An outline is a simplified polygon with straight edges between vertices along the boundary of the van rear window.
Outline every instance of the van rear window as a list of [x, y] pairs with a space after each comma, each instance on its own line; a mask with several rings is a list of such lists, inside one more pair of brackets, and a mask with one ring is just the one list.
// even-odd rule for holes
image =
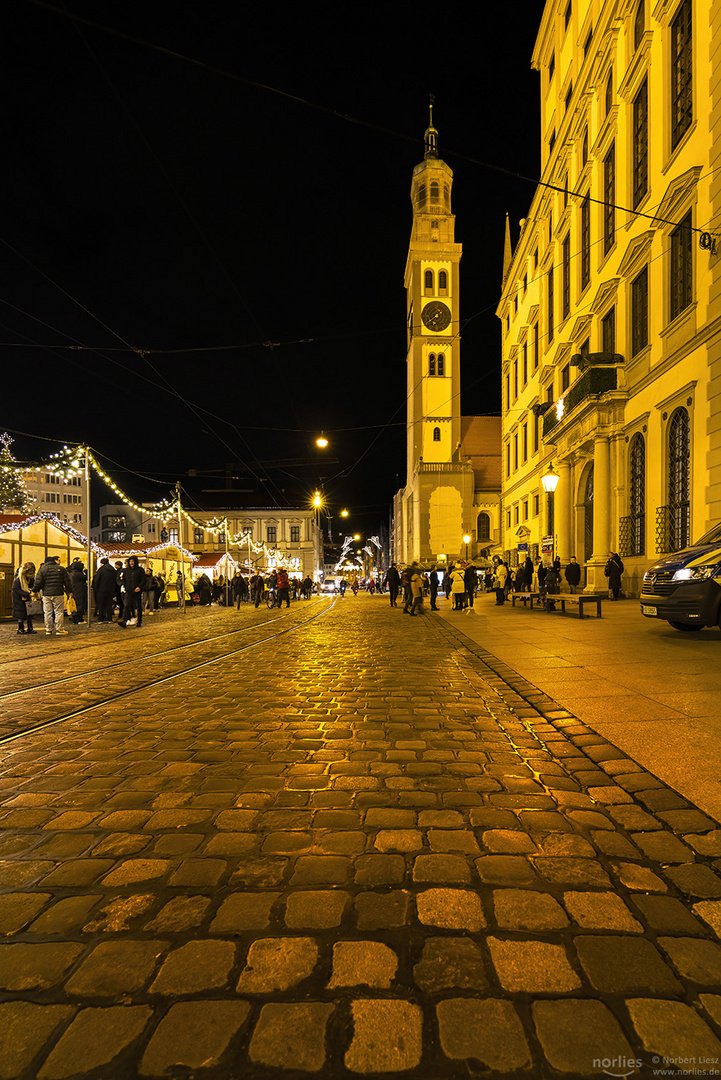
[[697, 541], [695, 546], [715, 544], [721, 544], [721, 523], [720, 523], [708, 532]]

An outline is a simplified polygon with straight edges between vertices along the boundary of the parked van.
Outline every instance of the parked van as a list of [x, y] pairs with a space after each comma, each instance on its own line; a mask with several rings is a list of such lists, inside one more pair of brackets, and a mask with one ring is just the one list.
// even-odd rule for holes
[[695, 545], [663, 558], [646, 572], [642, 583], [640, 600], [642, 613], [645, 617], [666, 619], [673, 628], [682, 631], [695, 631], [707, 626], [721, 626], [721, 523], [702, 537]]

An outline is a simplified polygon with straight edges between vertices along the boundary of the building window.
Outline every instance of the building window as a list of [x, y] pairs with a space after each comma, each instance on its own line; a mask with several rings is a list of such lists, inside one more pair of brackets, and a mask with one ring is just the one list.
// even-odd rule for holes
[[671, 144], [674, 150], [692, 123], [693, 112], [692, 89], [692, 41], [691, 0], [683, 0], [671, 27]]
[[430, 198], [431, 204], [438, 204], [440, 200], [440, 190], [438, 182], [432, 181], [430, 184]]
[[445, 367], [444, 354], [439, 354], [437, 361], [437, 372], [438, 376], [444, 376], [445, 372]]
[[633, 34], [634, 48], [634, 52], [638, 49], [642, 41], [645, 29], [645, 0], [639, 0], [636, 10], [634, 21], [634, 30]]
[[648, 109], [647, 80], [644, 80], [633, 102], [633, 208], [637, 207], [647, 193], [648, 187]]
[[568, 29], [571, 20], [572, 8], [572, 0], [569, 0], [565, 11], [564, 18], [564, 29]]
[[580, 347], [579, 351], [581, 356], [586, 357], [589, 355], [590, 349], [590, 339], [586, 338]]
[[511, 447], [510, 442], [506, 444], [506, 470], [507, 476], [511, 476]]
[[522, 426], [522, 459], [524, 463], [528, 460], [528, 432], [527, 425], [525, 422]]
[[587, 287], [590, 281], [590, 196], [587, 194], [581, 205], [580, 222], [580, 278], [581, 292]]
[[675, 410], [670, 421], [668, 439], [668, 453], [669, 473], [668, 477], [669, 531], [669, 550], [674, 551], [681, 550], [690, 544], [690, 423], [688, 411], [683, 407]]
[[615, 144], [610, 148], [603, 161], [603, 196], [604, 200], [603, 215], [604, 226], [603, 231], [603, 250], [605, 256], [612, 249], [615, 239]]
[[534, 413], [533, 428], [533, 452], [537, 453], [539, 449], [539, 439], [540, 417]]
[[433, 442], [441, 442], [441, 433], [440, 428], [436, 426], [433, 429]]
[[522, 348], [522, 386], [525, 387], [528, 381], [528, 368], [527, 345], [525, 339]]
[[533, 496], [533, 517], [538, 516], [540, 511], [540, 496], [537, 494]]
[[513, 395], [515, 401], [518, 395], [518, 362], [516, 358], [513, 363]]
[[444, 183], [443, 189], [444, 199], [444, 203], [447, 209], [450, 211], [450, 190], [448, 185]]
[[564, 319], [570, 314], [570, 278], [571, 274], [570, 265], [571, 260], [570, 251], [570, 232], [564, 240], [562, 246], [562, 315]]
[[178, 528], [170, 528], [168, 531], [168, 535], [169, 543], [177, 545], [179, 542], [179, 532]]
[[538, 369], [539, 363], [539, 323], [535, 322], [533, 330], [533, 369], [534, 373]]
[[529, 515], [529, 504], [527, 499], [523, 503], [523, 520], [527, 522]]
[[514, 470], [517, 470], [519, 465], [518, 448], [518, 435], [516, 432], [513, 437], [513, 456]]
[[247, 542], [248, 540], [252, 540], [253, 536], [253, 527], [251, 526], [244, 525], [241, 530], [243, 539]]
[[566, 364], [563, 368], [561, 372], [561, 393], [565, 392], [569, 388], [570, 384], [570, 364]]
[[527, 273], [524, 275], [522, 288], [524, 297], [526, 293], [528, 285], [528, 277]]
[[436, 376], [436, 356], [432, 352], [429, 356], [429, 376]]
[[548, 342], [551, 343], [554, 337], [554, 272], [552, 267], [547, 276], [547, 294], [548, 316]]
[[426, 270], [424, 274], [424, 284], [425, 292], [428, 293], [433, 291], [433, 272], [430, 270]]
[[638, 433], [632, 437], [629, 451], [630, 487], [630, 554], [636, 556], [643, 556], [645, 552], [645, 441], [642, 434]]
[[477, 522], [477, 540], [478, 542], [490, 540], [491, 536], [490, 524], [490, 515], [484, 512], [478, 513]]
[[549, 80], [550, 82], [553, 78], [555, 70], [555, 55], [556, 54], [552, 53], [549, 61], [548, 70], [548, 74]]
[[615, 306], [613, 306], [602, 320], [602, 352], [611, 354], [615, 353]]
[[593, 33], [592, 29], [590, 29], [583, 46], [583, 59], [585, 60], [590, 50]]
[[546, 403], [553, 403], [554, 399], [554, 386], [552, 382], [547, 385], [546, 390]]
[[510, 373], [507, 373], [505, 382], [506, 390], [506, 407], [510, 408], [511, 401], [510, 394]]
[[533, 267], [535, 271], [538, 267], [538, 246], [534, 250], [532, 258], [533, 260]]
[[631, 289], [631, 330], [632, 346], [631, 353], [633, 357], [648, 345], [648, 267], [644, 267], [632, 282]]
[[266, 542], [275, 544], [277, 541], [277, 526], [267, 526], [266, 531]]
[[425, 208], [427, 196], [426, 187], [425, 183], [421, 183], [418, 188], [417, 201], [419, 211]]
[[605, 88], [604, 101], [604, 115], [608, 116], [612, 106], [613, 100], [613, 70], [611, 70], [608, 77]]
[[675, 318], [692, 303], [692, 215], [690, 211], [671, 234], [670, 312], [671, 320]]
[[438, 282], [439, 292], [447, 292], [447, 271], [441, 270], [438, 275]]
[[510, 529], [511, 527], [511, 510], [507, 510], [507, 528]]
[[550, 135], [549, 142], [549, 153], [552, 153], [555, 147], [556, 139], [556, 133], [555, 128]]
[[514, 509], [514, 522], [517, 526], [519, 523], [519, 507], [517, 504]]
[[295, 544], [300, 543], [300, 526], [296, 525], [290, 525], [290, 542]]
[[193, 543], [200, 545], [204, 544], [204, 530], [198, 527], [194, 528]]

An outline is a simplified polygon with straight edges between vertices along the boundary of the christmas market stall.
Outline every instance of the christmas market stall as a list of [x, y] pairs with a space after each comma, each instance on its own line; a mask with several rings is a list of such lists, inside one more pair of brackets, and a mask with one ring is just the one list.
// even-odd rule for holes
[[185, 583], [186, 600], [189, 600], [192, 590], [191, 576], [195, 573], [196, 556], [183, 547], [165, 542], [128, 544], [118, 543], [105, 543], [96, 546], [98, 557], [108, 557], [112, 563], [123, 561], [131, 556], [136, 556], [146, 572], [163, 574], [166, 584], [165, 603], [173, 603], [178, 601], [177, 579], [180, 571]]
[[209, 552], [197, 556], [192, 568], [192, 575], [195, 580], [201, 574], [206, 574], [212, 582], [222, 576], [224, 579], [231, 579], [239, 568], [239, 563], [227, 552]]
[[[0, 618], [9, 618], [11, 613], [11, 588], [15, 571], [26, 562], [32, 562], [37, 570], [51, 556], [60, 556], [62, 565], [67, 567], [76, 557], [86, 564], [88, 543], [85, 536], [68, 523], [49, 513], [30, 512], [26, 513], [0, 515]], [[96, 561], [104, 552], [93, 542], [91, 546]]]

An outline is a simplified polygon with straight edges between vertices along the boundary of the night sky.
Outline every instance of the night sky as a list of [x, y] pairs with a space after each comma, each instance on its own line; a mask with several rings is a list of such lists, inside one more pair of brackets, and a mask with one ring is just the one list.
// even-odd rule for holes
[[[229, 461], [250, 505], [293, 505], [322, 483], [332, 509], [350, 508], [354, 527], [375, 531], [405, 473], [405, 305], [403, 274], [411, 226], [410, 185], [413, 166], [422, 159], [429, 93], [435, 93], [440, 154], [453, 169], [456, 239], [462, 242], [461, 297], [464, 414], [499, 412], [500, 330], [494, 311], [500, 293], [505, 212], [509, 212], [514, 239], [533, 195], [533, 185], [464, 160], [461, 154], [534, 177], [538, 176], [538, 77], [529, 64], [543, 5], [537, 0], [515, 5], [476, 3], [305, 4], [294, 7], [231, 2], [114, 4], [71, 0], [57, 7], [17, 0], [5, 8], [1, 63], [4, 84], [0, 317], [3, 364], [0, 428], [63, 441], [89, 441], [110, 473], [137, 500], [161, 499], [178, 477], [198, 501], [202, 488], [221, 488]], [[35, 458], [55, 445], [17, 435], [13, 448], [18, 458]], [[322, 459], [313, 438], [323, 428], [332, 442]], [[318, 106], [314, 108], [251, 84], [260, 83]], [[113, 33], [67, 18], [68, 13], [101, 24]], [[142, 41], [183, 55], [185, 61], [144, 46]], [[93, 499], [110, 502], [108, 489], [99, 488]], [[133, 349], [170, 351], [140, 356]]]

